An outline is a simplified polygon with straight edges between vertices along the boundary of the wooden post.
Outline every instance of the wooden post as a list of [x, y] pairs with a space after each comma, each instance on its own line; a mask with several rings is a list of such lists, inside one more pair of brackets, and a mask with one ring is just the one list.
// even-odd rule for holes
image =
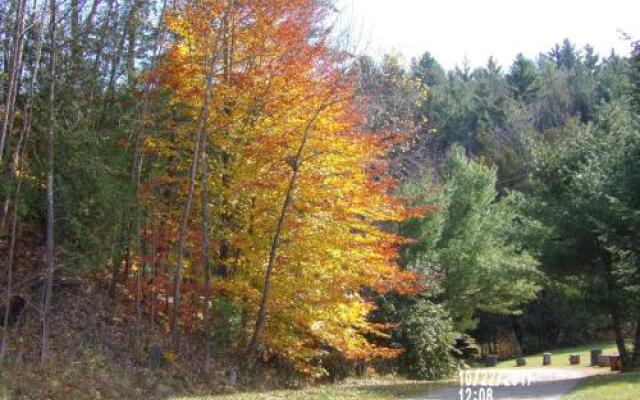
[[546, 366], [551, 365], [551, 359], [552, 353], [543, 353], [543, 366]]
[[609, 358], [609, 362], [611, 371], [621, 371], [622, 367], [621, 357], [618, 355], [610, 355]]
[[497, 365], [498, 357], [496, 354], [488, 354], [486, 357], [486, 366], [489, 367], [494, 367]]
[[580, 354], [571, 354], [569, 358], [570, 364], [571, 365], [579, 365], [580, 363]]
[[592, 349], [590, 353], [590, 362], [591, 366], [598, 366], [599, 364], [599, 358], [602, 353], [602, 349]]
[[601, 367], [610, 367], [611, 364], [610, 355], [605, 355], [601, 354], [598, 358], [598, 366]]

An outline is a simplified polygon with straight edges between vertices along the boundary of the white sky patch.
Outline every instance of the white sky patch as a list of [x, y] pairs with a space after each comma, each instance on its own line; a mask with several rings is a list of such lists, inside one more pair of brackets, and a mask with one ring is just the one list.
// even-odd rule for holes
[[502, 65], [508, 67], [518, 51], [534, 59], [539, 53], [548, 51], [554, 44], [568, 38], [580, 47], [590, 43], [600, 55], [608, 55], [613, 48], [618, 54], [627, 55], [630, 49], [630, 43], [622, 38], [622, 32], [629, 34], [635, 40], [640, 39], [640, 0], [540, 0], [534, 1], [512, 0], [337, 0], [337, 8], [341, 10], [340, 25], [349, 25], [358, 41], [361, 52], [378, 56], [387, 52], [401, 52], [409, 60], [429, 50], [445, 68], [452, 68], [467, 58], [472, 66], [483, 66], [491, 55]]

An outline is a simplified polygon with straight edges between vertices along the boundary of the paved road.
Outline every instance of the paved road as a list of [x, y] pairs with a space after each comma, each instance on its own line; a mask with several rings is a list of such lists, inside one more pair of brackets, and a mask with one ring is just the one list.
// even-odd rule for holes
[[412, 400], [520, 400], [526, 399], [537, 400], [560, 400], [564, 394], [574, 387], [579, 380], [591, 374], [585, 371], [554, 368], [542, 368], [538, 369], [508, 369], [474, 370], [466, 377], [466, 384], [437, 390]]

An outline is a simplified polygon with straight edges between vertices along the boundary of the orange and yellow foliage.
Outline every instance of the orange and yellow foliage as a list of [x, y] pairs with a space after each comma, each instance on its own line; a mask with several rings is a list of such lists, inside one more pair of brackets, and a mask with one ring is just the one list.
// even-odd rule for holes
[[[380, 221], [399, 221], [407, 212], [390, 193], [393, 183], [384, 173], [385, 146], [379, 136], [360, 132], [360, 113], [353, 100], [354, 92], [348, 57], [330, 47], [327, 22], [331, 6], [316, 0], [183, 0], [177, 2], [166, 22], [173, 36], [170, 48], [157, 70], [163, 86], [170, 95], [172, 111], [179, 117], [146, 139], [145, 152], [163, 170], [146, 188], [142, 200], [155, 210], [156, 225], [161, 224], [169, 242], [175, 240], [182, 199], [186, 190], [193, 138], [205, 88], [205, 58], [212, 81], [207, 125], [210, 207], [213, 220], [210, 235], [217, 272], [213, 296], [223, 297], [241, 309], [247, 321], [240, 336], [250, 337], [259, 304], [270, 246], [304, 132], [309, 133], [298, 164], [298, 176], [284, 223], [272, 277], [265, 329], [260, 338], [262, 354], [283, 357], [305, 372], [329, 347], [352, 359], [394, 356], [399, 351], [376, 346], [366, 338], [384, 334], [385, 329], [367, 321], [373, 307], [362, 290], [412, 292], [419, 285], [415, 277], [397, 267], [397, 249], [402, 239], [381, 227]], [[195, 331], [202, 285], [199, 213], [194, 211], [190, 224], [185, 271], [185, 303], [194, 305], [182, 307], [181, 324]], [[172, 265], [171, 245], [157, 256]]]

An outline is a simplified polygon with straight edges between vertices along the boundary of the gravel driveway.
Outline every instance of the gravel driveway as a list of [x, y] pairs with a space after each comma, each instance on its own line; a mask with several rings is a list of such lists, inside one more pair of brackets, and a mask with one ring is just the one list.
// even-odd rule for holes
[[564, 394], [574, 387], [579, 380], [596, 372], [595, 371], [554, 368], [518, 369], [502, 369], [472, 370], [471, 375], [467, 377], [468, 384], [433, 391], [421, 397], [417, 397], [412, 400], [516, 400], [525, 399], [548, 400], [560, 400]]

